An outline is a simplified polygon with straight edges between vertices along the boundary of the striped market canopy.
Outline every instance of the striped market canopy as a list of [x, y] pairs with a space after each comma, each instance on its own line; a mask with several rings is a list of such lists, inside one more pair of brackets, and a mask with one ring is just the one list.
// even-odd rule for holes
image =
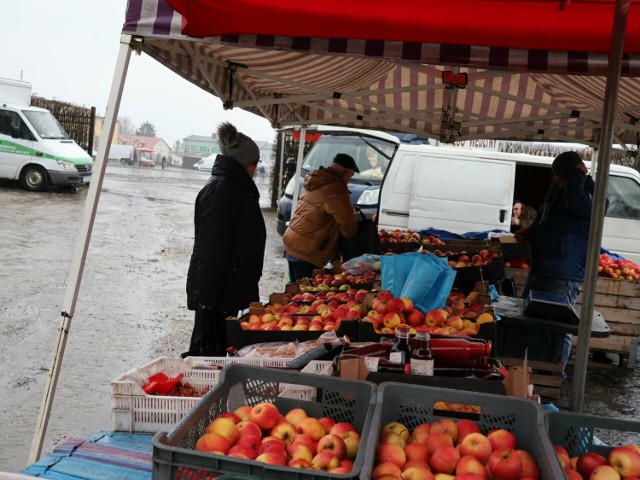
[[[451, 15], [447, 24], [452, 30], [440, 25], [434, 34], [434, 21], [444, 21], [443, 6], [425, 16], [425, 35], [414, 25], [405, 32], [393, 28], [394, 21], [408, 21], [403, 13], [401, 20], [375, 17], [355, 20], [355, 13], [338, 10], [327, 18], [310, 7], [301, 13], [295, 9], [300, 2], [256, 0], [170, 0], [182, 15], [163, 0], [129, 0], [123, 32], [139, 38], [140, 49], [183, 77], [220, 98], [226, 108], [242, 108], [267, 118], [275, 128], [294, 125], [327, 124], [409, 132], [445, 141], [485, 138], [528, 140], [580, 141], [597, 146], [604, 99], [608, 44], [613, 15], [613, 2], [551, 2], [544, 0], [525, 2], [469, 0], [458, 5], [476, 8], [490, 6], [502, 15]], [[640, 131], [640, 2], [629, 3], [626, 46], [615, 127], [616, 141], [635, 144]], [[506, 22], [505, 15], [532, 3], [548, 15], [536, 28], [537, 42], [517, 33], [524, 28], [522, 21]], [[566, 18], [585, 21], [584, 7], [600, 21], [580, 27], [585, 31], [578, 42], [571, 33], [577, 26]], [[351, 11], [358, 5], [368, 5], [367, 11], [388, 7], [388, 2], [341, 0]], [[543, 21], [557, 20], [565, 17], [565, 30], [551, 27]], [[504, 21], [501, 35], [495, 33], [497, 17]], [[329, 11], [334, 0], [318, 3]], [[534, 14], [528, 16], [527, 26], [536, 25]], [[435, 2], [419, 2], [423, 10]], [[323, 38], [322, 32], [330, 32], [332, 38]], [[559, 49], [539, 49], [559, 44]], [[489, 29], [487, 35], [481, 36], [482, 28]]]

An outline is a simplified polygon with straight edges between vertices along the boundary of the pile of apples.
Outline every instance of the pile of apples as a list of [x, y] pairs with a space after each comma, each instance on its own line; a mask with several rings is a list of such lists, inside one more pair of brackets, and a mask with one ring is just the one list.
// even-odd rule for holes
[[476, 335], [483, 323], [495, 322], [495, 318], [490, 312], [482, 312], [482, 306], [476, 302], [467, 302], [464, 294], [458, 293], [450, 293], [445, 308], [438, 308], [425, 313], [416, 308], [410, 298], [394, 298], [392, 293], [387, 290], [381, 290], [371, 305], [371, 309], [362, 320], [372, 323], [376, 333], [387, 334], [394, 334], [399, 324], [405, 324], [410, 326], [410, 333], [415, 334], [415, 329], [419, 327], [430, 333], [453, 335]]
[[317, 305], [304, 305], [297, 310], [301, 313], [304, 308], [313, 310], [314, 314], [296, 315], [290, 312], [274, 313], [268, 312], [250, 315], [239, 324], [243, 330], [265, 330], [276, 331], [280, 330], [307, 331], [334, 331], [340, 328], [342, 320], [355, 320], [364, 317], [364, 307], [359, 303], [352, 300], [346, 303], [333, 305], [321, 303]]
[[333, 287], [343, 291], [348, 290], [351, 286], [369, 284], [375, 280], [376, 273], [373, 271], [369, 271], [362, 274], [357, 275], [345, 273], [333, 274], [318, 274], [308, 279], [311, 285], [310, 286], [315, 290], [331, 290]]
[[[452, 268], [462, 268], [474, 266], [479, 266], [490, 265], [492, 262], [493, 255], [490, 250], [486, 249], [482, 249], [477, 253], [470, 256], [466, 254], [460, 254], [457, 260], [449, 260], [448, 263]], [[434, 252], [436, 255], [438, 254]]]
[[340, 288], [338, 292], [332, 290], [313, 293], [309, 292], [300, 292], [293, 295], [285, 294], [285, 298], [290, 302], [300, 303], [301, 302], [312, 303], [318, 300], [329, 302], [330, 301], [336, 301], [340, 303], [345, 303], [349, 301], [355, 301], [362, 302], [368, 290], [364, 289], [359, 289], [359, 290], [349, 287], [345, 289]]
[[507, 267], [522, 269], [527, 269], [527, 271], [530, 267], [530, 263], [527, 259], [523, 258], [513, 258], [504, 262], [504, 266]]
[[600, 254], [598, 270], [598, 275], [614, 279], [625, 280], [631, 281], [640, 279], [640, 266], [629, 260], [615, 260], [606, 254]]
[[632, 444], [612, 448], [607, 458], [595, 452], [586, 453], [571, 458], [567, 450], [563, 446], [555, 445], [554, 450], [569, 480], [635, 480], [640, 479], [640, 446]]
[[433, 235], [427, 235], [422, 237], [420, 241], [422, 245], [445, 245], [445, 242], [438, 238], [437, 236]]
[[540, 479], [540, 471], [532, 455], [525, 450], [518, 449], [517, 440], [514, 434], [504, 429], [496, 429], [484, 435], [475, 421], [467, 419], [455, 420], [443, 418], [431, 423], [424, 423], [416, 426], [411, 433], [401, 422], [390, 422], [383, 427], [376, 453], [376, 462], [372, 475], [373, 480], [409, 479], [414, 480], [499, 480]]
[[246, 460], [253, 460], [267, 464], [339, 474], [350, 473], [360, 445], [360, 436], [353, 424], [346, 422], [337, 422], [328, 417], [319, 418], [311, 417], [301, 408], [295, 408], [282, 415], [274, 404], [266, 402], [251, 407], [244, 405], [231, 412], [225, 412], [219, 415], [207, 426], [206, 431], [198, 440], [194, 450]]
[[403, 231], [399, 229], [396, 229], [392, 231], [388, 231], [384, 229], [380, 229], [378, 232], [381, 244], [406, 243], [420, 243], [420, 235], [410, 229]]

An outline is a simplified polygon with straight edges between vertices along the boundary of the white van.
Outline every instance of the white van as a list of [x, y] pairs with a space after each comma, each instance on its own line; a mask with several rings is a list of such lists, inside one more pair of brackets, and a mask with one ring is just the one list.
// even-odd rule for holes
[[92, 158], [78, 145], [72, 140], [48, 110], [30, 106], [31, 92], [31, 85], [25, 82], [0, 78], [0, 178], [19, 180], [22, 187], [28, 190], [41, 191], [50, 186], [75, 186], [89, 183], [92, 171]]
[[211, 172], [215, 159], [217, 156], [217, 154], [213, 155], [211, 155], [200, 160], [193, 165], [193, 169], [199, 171], [204, 171]]
[[[379, 227], [421, 230], [430, 227], [457, 233], [497, 229], [509, 231], [513, 201], [518, 200], [537, 209], [542, 204], [552, 177], [550, 168], [553, 158], [521, 154], [514, 154], [447, 146], [406, 145], [399, 144], [386, 175], [381, 189], [379, 205]], [[640, 264], [640, 175], [635, 169], [611, 164], [608, 191], [610, 202], [604, 224], [602, 247]]]

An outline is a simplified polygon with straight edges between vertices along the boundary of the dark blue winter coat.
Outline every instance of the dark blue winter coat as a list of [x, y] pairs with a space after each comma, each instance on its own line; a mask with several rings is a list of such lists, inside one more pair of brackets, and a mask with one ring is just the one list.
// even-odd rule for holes
[[566, 188], [561, 188], [554, 183], [547, 194], [543, 207], [539, 211], [530, 229], [531, 257], [531, 273], [540, 276], [583, 282], [588, 241], [594, 188], [594, 180], [578, 169], [573, 169], [567, 179]]
[[266, 229], [259, 203], [259, 192], [255, 184], [244, 168], [235, 159], [218, 154], [212, 169], [212, 176], [198, 194], [195, 204], [194, 224], [195, 228], [194, 248], [191, 258], [187, 280], [187, 302], [190, 309], [195, 310], [199, 302], [217, 312], [229, 312], [247, 308], [251, 302], [259, 300], [258, 284], [261, 277], [266, 238]]

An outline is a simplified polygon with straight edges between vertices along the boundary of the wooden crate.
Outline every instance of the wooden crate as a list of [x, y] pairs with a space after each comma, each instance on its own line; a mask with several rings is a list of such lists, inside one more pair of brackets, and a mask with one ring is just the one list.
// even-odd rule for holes
[[[623, 281], [599, 277], [596, 284], [596, 294], [594, 302], [594, 309], [602, 314], [611, 331], [611, 335], [606, 338], [592, 338], [590, 342], [590, 349], [620, 354], [627, 358], [627, 367], [634, 368], [637, 354], [638, 342], [640, 335], [640, 281]], [[506, 276], [514, 279], [518, 295], [521, 296], [528, 274], [528, 270], [509, 268], [505, 268]], [[582, 294], [578, 297], [577, 306], [581, 303]]]
[[[562, 390], [562, 377], [561, 375], [563, 367], [561, 362], [550, 362], [528, 359], [527, 362], [532, 371], [531, 379], [534, 386], [534, 392], [544, 399], [551, 400], [559, 400]], [[524, 358], [500, 357], [502, 364], [508, 367], [512, 367], [517, 366], [522, 367], [524, 362]]]

